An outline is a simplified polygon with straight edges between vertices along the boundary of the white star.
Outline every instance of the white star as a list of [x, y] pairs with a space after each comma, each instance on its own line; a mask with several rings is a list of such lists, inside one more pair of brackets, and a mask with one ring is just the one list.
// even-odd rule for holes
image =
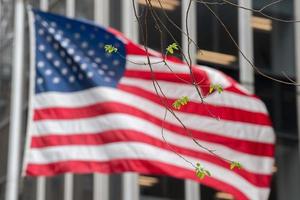
[[63, 35], [65, 33], [61, 30], [56, 31], [59, 33], [57, 34]]
[[80, 34], [79, 33], [75, 33], [74, 36], [75, 39], [79, 39], [80, 38]]
[[66, 51], [71, 55], [73, 55], [75, 51], [74, 50], [73, 48], [70, 48]]
[[53, 56], [51, 52], [49, 52], [46, 54], [46, 58], [51, 59]]
[[94, 72], [89, 71], [87, 74], [88, 77], [91, 78], [92, 78], [94, 74], [92, 73]]
[[66, 26], [67, 29], [70, 29], [72, 27], [71, 24], [67, 23]]
[[54, 49], [57, 49], [55, 50], [59, 49], [59, 44], [55, 43], [53, 45]]
[[69, 43], [69, 41], [70, 40], [67, 39], [63, 40], [61, 44], [63, 47], [67, 47]]
[[50, 25], [54, 27], [58, 26], [57, 25], [55, 22], [51, 22]]
[[72, 68], [73, 72], [77, 72], [78, 70], [76, 66], [72, 66]]
[[69, 82], [73, 83], [75, 81], [75, 77], [73, 75], [69, 77]]
[[44, 35], [44, 30], [43, 29], [39, 29], [38, 32], [39, 35]]
[[60, 62], [57, 60], [54, 61], [54, 66], [57, 67], [59, 67], [60, 66]]
[[118, 60], [113, 60], [113, 65], [117, 66], [118, 65], [120, 64], [120, 61]]
[[58, 77], [54, 77], [53, 79], [53, 83], [56, 84], [60, 82], [60, 78]]
[[90, 36], [93, 40], [95, 38], [95, 34], [91, 34]]
[[41, 20], [41, 17], [38, 15], [36, 15], [35, 18], [37, 21]]
[[109, 39], [110, 37], [110, 35], [106, 34], [105, 37], [105, 39]]
[[38, 48], [40, 51], [44, 51], [45, 50], [45, 46], [41, 44], [41, 46], [40, 44]]
[[42, 21], [41, 24], [46, 27], [48, 26], [48, 23], [46, 21]]
[[39, 68], [43, 68], [45, 65], [46, 64], [42, 61], [39, 61], [37, 64], [37, 65]]
[[104, 77], [104, 81], [109, 82], [111, 81], [111, 78], [109, 77]]
[[91, 67], [97, 68], [99, 66], [95, 63], [90, 64], [93, 66]]
[[38, 84], [42, 84], [43, 83], [43, 79], [42, 78], [38, 78], [37, 81]]
[[92, 50], [89, 50], [88, 53], [89, 56], [92, 56], [96, 53]]
[[112, 56], [112, 54], [108, 53], [107, 53], [104, 55], [108, 58]]
[[115, 75], [115, 72], [113, 71], [108, 71], [108, 75], [113, 76]]
[[95, 57], [95, 62], [97, 63], [101, 63], [102, 59], [101, 61], [101, 58], [97, 57], [96, 59]]
[[104, 46], [104, 44], [103, 43], [99, 43], [98, 46], [99, 48], [103, 48]]
[[81, 47], [83, 48], [87, 48], [88, 47], [88, 43], [85, 41], [81, 43]]
[[52, 41], [52, 37], [51, 36], [47, 36], [46, 39], [47, 42], [51, 42]]
[[100, 69], [99, 68], [98, 72], [100, 75], [104, 75], [104, 71]]
[[67, 68], [63, 68], [61, 71], [62, 74], [65, 75], [68, 73], [68, 69]]
[[51, 27], [47, 30], [52, 34], [55, 33], [55, 29]]
[[52, 74], [52, 71], [49, 69], [48, 68], [45, 72], [46, 75], [48, 76]]
[[82, 63], [80, 66], [81, 69], [83, 70], [87, 69], [87, 64], [86, 63]]
[[103, 67], [101, 68], [107, 70], [108, 69], [108, 65], [104, 64], [100, 67]]
[[85, 30], [87, 28], [83, 25], [81, 25], [80, 28], [81, 30]]
[[74, 58], [75, 61], [78, 62], [82, 59], [81, 58], [79, 55], [76, 55]]
[[62, 57], [66, 57], [64, 56], [66, 55], [64, 51], [62, 51], [64, 50], [60, 51], [60, 54]]
[[56, 40], [61, 40], [62, 38], [63, 37], [59, 34], [55, 34], [55, 36], [54, 36]]
[[66, 62], [68, 63], [66, 64], [71, 64], [72, 62], [73, 61], [69, 58], [67, 58]]
[[78, 77], [81, 81], [83, 79], [83, 75], [82, 74], [78, 74]]

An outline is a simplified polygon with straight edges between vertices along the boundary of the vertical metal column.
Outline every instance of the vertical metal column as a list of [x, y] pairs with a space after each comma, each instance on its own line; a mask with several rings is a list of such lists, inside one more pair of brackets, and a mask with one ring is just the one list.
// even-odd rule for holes
[[[99, 174], [95, 173], [93, 176], [93, 200], [108, 200], [109, 198], [109, 176], [104, 174]], [[109, 0], [94, 0], [94, 22], [102, 26], [109, 26]]]
[[[293, 24], [295, 25], [295, 58], [296, 70], [295, 68], [296, 74], [296, 80], [299, 84], [300, 80], [300, 24], [298, 23]], [[297, 97], [297, 113], [298, 131], [298, 139], [299, 143], [298, 147], [299, 151], [299, 157], [300, 155], [300, 87], [296, 87]], [[298, 0], [294, 0], [294, 19], [296, 20], [300, 19], [300, 1]]]
[[[127, 37], [131, 39], [132, 41], [137, 42], [138, 42], [138, 35], [139, 37], [138, 30], [138, 23], [134, 13], [132, 2], [132, 0], [124, 0], [120, 1], [122, 2], [122, 31], [125, 35]], [[135, 7], [137, 10], [138, 12], [138, 5], [136, 0], [135, 1]]]
[[94, 0], [94, 18], [95, 22], [102, 26], [109, 26], [109, 19], [110, 7], [109, 0]]
[[22, 124], [22, 108], [23, 80], [24, 73], [23, 75], [24, 64], [23, 60], [24, 40], [24, 0], [15, 0], [14, 33], [13, 59], [12, 80], [11, 98], [10, 117], [9, 143], [8, 148], [7, 180], [6, 187], [6, 192], [5, 196], [6, 200], [17, 200], [18, 198], [19, 190], [18, 192], [19, 187], [18, 187], [20, 176], [20, 152]]
[[[41, 176], [37, 178], [37, 182], [36, 199], [39, 200], [45, 200], [46, 198], [46, 178]], [[40, 0], [40, 9], [44, 11], [47, 11], [49, 6], [49, 4], [48, 0]]]
[[[186, 57], [188, 58], [188, 52], [189, 50], [192, 61], [192, 64], [196, 64], [197, 60], [196, 56], [197, 54], [197, 48], [193, 42], [190, 42], [190, 46], [189, 44], [189, 40], [186, 34], [187, 32], [186, 25], [188, 25], [189, 37], [192, 40], [196, 43], [197, 41], [197, 18], [196, 11], [197, 7], [196, 2], [192, 1], [189, 11], [187, 20], [188, 24], [186, 24], [186, 14], [190, 1], [188, 0], [183, 0], [182, 3], [181, 7], [181, 11], [182, 29], [184, 33], [182, 33], [182, 50]], [[199, 200], [201, 199], [200, 192], [200, 184], [194, 181], [190, 180], [185, 180], [185, 200]]]
[[[64, 200], [73, 200], [74, 180], [74, 175], [70, 173], [68, 173], [64, 175]], [[69, 17], [74, 17], [75, 15], [75, 0], [66, 0], [66, 15]]]
[[[126, 36], [135, 42], [138, 42], [138, 23], [135, 17], [132, 2], [132, 0], [122, 0], [122, 30], [125, 36]], [[124, 173], [122, 179], [122, 200], [138, 200], [139, 198], [138, 174], [134, 173]], [[136, 2], [135, 0], [135, 6], [138, 11], [138, 9], [137, 0]]]
[[[251, 26], [252, 14], [252, 12], [248, 10], [242, 9], [238, 9], [238, 30], [239, 42], [239, 46], [241, 50], [249, 60], [253, 63], [254, 60], [253, 55], [253, 30]], [[244, 57], [239, 52], [240, 77], [240, 80], [241, 84], [251, 92], [254, 92], [254, 74], [252, 66], [248, 63]], [[239, 6], [241, 6], [246, 7], [251, 9], [252, 7], [252, 0], [239, 0]]]

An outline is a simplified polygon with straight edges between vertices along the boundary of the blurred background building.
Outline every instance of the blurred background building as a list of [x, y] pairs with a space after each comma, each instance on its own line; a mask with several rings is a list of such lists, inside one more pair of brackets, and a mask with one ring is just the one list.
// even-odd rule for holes
[[[270, 198], [272, 200], [300, 200], [300, 194], [299, 135], [299, 125], [300, 103], [300, 94], [295, 86], [289, 86], [269, 80], [254, 72], [241, 55], [226, 31], [207, 8], [198, 2], [191, 13], [191, 32], [203, 54], [194, 51], [198, 64], [206, 65], [221, 70], [254, 91], [266, 104], [271, 116], [277, 137], [276, 146], [276, 160]], [[296, 81], [300, 79], [300, 32], [297, 24], [270, 19], [257, 12], [252, 13], [248, 11], [229, 4], [222, 4], [220, 0], [211, 1], [210, 7], [222, 20], [247, 57], [263, 72], [279, 79], [283, 79], [287, 76]], [[107, 192], [110, 200], [121, 200], [125, 188], [135, 191], [141, 200], [195, 200], [232, 199], [231, 195], [217, 191], [199, 184], [192, 187], [183, 180], [160, 176], [151, 176], [139, 175], [124, 186], [124, 176], [115, 174], [108, 177], [109, 181]], [[94, 20], [99, 24], [108, 25], [124, 32], [137, 41], [141, 41], [130, 8], [131, 0], [24, 0], [24, 4], [72, 17]], [[18, 48], [13, 46], [14, 28], [14, 5], [16, 0], [0, 0], [0, 200], [4, 200], [6, 180], [11, 87], [11, 78], [13, 54], [13, 48]], [[63, 175], [38, 181], [34, 178], [26, 178], [20, 181], [20, 188], [19, 197], [23, 200], [69, 200], [68, 192], [72, 194], [74, 200], [93, 200], [95, 193], [99, 192], [95, 185], [97, 177], [89, 173], [89, 175]], [[185, 15], [183, 11], [188, 0], [162, 0], [164, 9], [156, 7], [158, 14], [178, 42], [183, 44], [182, 33], [170, 22], [173, 21], [180, 29]], [[262, 10], [265, 14], [285, 20], [300, 19], [300, 5], [299, 0], [286, 0]], [[27, 106], [29, 66], [29, 46], [28, 25], [26, 17], [25, 22], [25, 44], [24, 59], [25, 75], [23, 109], [24, 119], [22, 146], [24, 143]], [[149, 46], [157, 51], [161, 49], [160, 35], [156, 29], [154, 20], [149, 16], [148, 27]], [[241, 1], [231, 0], [230, 2], [258, 10], [274, 0], [240, 0]], [[174, 42], [168, 32], [163, 31], [163, 46]], [[145, 5], [145, 0], [136, 0], [140, 15], [144, 15]], [[193, 192], [200, 193], [200, 197], [191, 197]], [[152, 0], [153, 5], [159, 5], [156, 0]]]

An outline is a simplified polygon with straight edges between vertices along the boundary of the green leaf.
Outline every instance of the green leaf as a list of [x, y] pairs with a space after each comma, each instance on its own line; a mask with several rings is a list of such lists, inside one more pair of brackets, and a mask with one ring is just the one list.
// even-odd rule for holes
[[172, 54], [174, 53], [174, 50], [178, 50], [179, 49], [177, 43], [173, 43], [171, 44], [166, 48], [167, 52], [167, 53]]
[[242, 167], [241, 163], [233, 161], [230, 163], [230, 169], [233, 170], [235, 168], [241, 169]]
[[186, 96], [181, 97], [180, 99], [178, 99], [172, 104], [173, 108], [178, 109], [179, 110], [182, 106], [186, 105], [189, 101], [189, 98]]
[[213, 91], [217, 90], [215, 91], [218, 91], [219, 94], [223, 92], [223, 87], [219, 84], [212, 84], [210, 87], [209, 91], [210, 95]]
[[201, 179], [202, 179], [206, 176], [211, 176], [211, 173], [207, 170], [203, 168], [200, 164], [201, 163], [196, 163], [196, 169], [195, 167], [196, 172], [196, 176], [200, 178]]
[[105, 45], [104, 48], [106, 52], [110, 54], [113, 53], [117, 52], [119, 50], [117, 48], [112, 45], [108, 44], [110, 45]]

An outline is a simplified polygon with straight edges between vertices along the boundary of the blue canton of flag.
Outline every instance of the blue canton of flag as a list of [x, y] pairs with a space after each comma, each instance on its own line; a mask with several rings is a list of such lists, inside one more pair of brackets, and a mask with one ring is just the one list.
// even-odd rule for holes
[[[125, 71], [125, 46], [118, 38], [103, 28], [97, 27], [91, 23], [75, 20], [71, 20], [62, 16], [59, 16], [34, 10], [34, 20], [36, 43], [35, 59], [36, 67], [36, 83], [35, 92], [39, 93], [51, 91], [67, 92], [78, 91], [98, 86], [102, 86], [115, 87]], [[118, 53], [110, 54], [106, 53], [104, 47], [107, 44], [111, 44], [118, 48]]]

